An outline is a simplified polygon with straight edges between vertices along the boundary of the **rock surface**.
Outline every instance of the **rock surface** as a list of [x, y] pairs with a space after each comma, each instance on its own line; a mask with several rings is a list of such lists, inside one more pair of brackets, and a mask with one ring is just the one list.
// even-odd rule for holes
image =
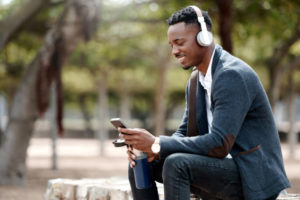
[[[45, 195], [45, 200], [133, 200], [131, 192], [129, 183], [127, 179], [120, 177], [114, 177], [106, 179], [81, 179], [77, 180], [69, 179], [52, 179], [48, 181], [47, 189]], [[300, 200], [300, 194], [286, 194], [278, 197], [277, 200]], [[163, 200], [164, 196], [163, 185], [159, 183], [157, 183], [158, 190], [160, 199]], [[191, 198], [191, 200], [197, 200], [197, 198]]]

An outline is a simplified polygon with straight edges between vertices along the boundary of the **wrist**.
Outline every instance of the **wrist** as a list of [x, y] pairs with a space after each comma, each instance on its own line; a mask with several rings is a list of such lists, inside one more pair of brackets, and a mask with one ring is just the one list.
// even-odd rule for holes
[[151, 147], [151, 149], [154, 154], [158, 154], [160, 151], [160, 138], [159, 137], [155, 137], [155, 139]]

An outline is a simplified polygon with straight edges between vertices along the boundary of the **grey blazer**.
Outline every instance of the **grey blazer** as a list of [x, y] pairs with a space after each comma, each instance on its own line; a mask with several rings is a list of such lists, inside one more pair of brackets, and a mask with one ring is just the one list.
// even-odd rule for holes
[[[245, 199], [253, 200], [264, 199], [273, 195], [290, 186], [284, 169], [281, 148], [278, 134], [269, 102], [263, 87], [258, 77], [251, 67], [241, 60], [233, 56], [224, 50], [217, 44], [212, 65], [212, 89], [211, 96], [213, 119], [211, 133], [208, 135], [204, 90], [198, 80], [197, 89], [197, 102], [196, 106], [197, 114], [197, 123], [199, 131], [199, 136], [190, 137], [186, 137], [188, 118], [188, 103], [186, 103], [186, 107], [182, 122], [178, 129], [171, 137], [165, 136], [160, 136], [160, 141], [161, 147], [160, 154], [160, 158], [165, 158], [172, 153], [181, 152], [205, 155], [222, 159], [226, 157], [229, 152], [231, 154], [239, 169], [242, 182]], [[188, 90], [189, 84], [188, 82], [186, 93], [186, 102], [188, 102]]]

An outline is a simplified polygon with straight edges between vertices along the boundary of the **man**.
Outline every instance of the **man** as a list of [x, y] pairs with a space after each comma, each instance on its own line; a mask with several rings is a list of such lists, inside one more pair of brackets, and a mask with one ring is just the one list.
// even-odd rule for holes
[[136, 189], [132, 169], [135, 165], [135, 156], [130, 147], [128, 153], [130, 162], [129, 177], [133, 195], [135, 200], [153, 200], [158, 199], [157, 191], [154, 180], [164, 183], [165, 200], [185, 200], [190, 199], [190, 192], [195, 193], [203, 199], [247, 199], [251, 200], [276, 199], [280, 192], [290, 186], [284, 170], [279, 138], [266, 94], [255, 72], [245, 63], [222, 49], [219, 45], [215, 45], [212, 40], [212, 23], [207, 13], [194, 6], [181, 9], [169, 18], [168, 40], [172, 48], [172, 53], [185, 69], [195, 66], [198, 71], [196, 102], [196, 129], [190, 130], [192, 115], [188, 107], [192, 106], [189, 100], [191, 81], [187, 84], [186, 96], [187, 102], [182, 122], [177, 131], [171, 136], [161, 136], [156, 138], [150, 133], [143, 129], [119, 129], [119, 131], [129, 135], [122, 135], [128, 145], [147, 153], [149, 162], [152, 181], [152, 187], [145, 189]]

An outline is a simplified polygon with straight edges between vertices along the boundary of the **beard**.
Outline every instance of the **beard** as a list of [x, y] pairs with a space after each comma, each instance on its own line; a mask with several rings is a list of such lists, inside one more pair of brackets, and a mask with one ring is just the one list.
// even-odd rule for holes
[[182, 69], [185, 70], [190, 70], [188, 69], [195, 67], [193, 66], [182, 66]]

